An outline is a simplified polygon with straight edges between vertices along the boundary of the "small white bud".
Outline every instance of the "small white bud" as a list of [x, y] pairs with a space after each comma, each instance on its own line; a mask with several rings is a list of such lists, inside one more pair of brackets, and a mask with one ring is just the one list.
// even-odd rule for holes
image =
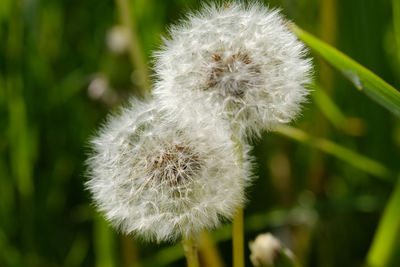
[[118, 100], [118, 95], [110, 86], [108, 78], [102, 74], [96, 74], [89, 84], [87, 93], [90, 99], [103, 102], [107, 105], [112, 105], [116, 103], [119, 99]]
[[107, 34], [106, 41], [107, 45], [111, 52], [115, 53], [116, 54], [120, 54], [124, 53], [128, 50], [129, 44], [129, 34], [128, 29], [127, 29], [123, 26], [114, 26], [109, 30]]
[[109, 88], [109, 84], [108, 80], [104, 75], [98, 74], [92, 79], [88, 87], [88, 95], [91, 99], [96, 100], [100, 99], [108, 89]]
[[250, 250], [251, 252], [250, 259], [254, 266], [256, 267], [269, 266], [273, 266], [275, 259], [282, 248], [279, 240], [275, 238], [272, 234], [268, 233], [258, 235], [254, 241], [249, 243]]

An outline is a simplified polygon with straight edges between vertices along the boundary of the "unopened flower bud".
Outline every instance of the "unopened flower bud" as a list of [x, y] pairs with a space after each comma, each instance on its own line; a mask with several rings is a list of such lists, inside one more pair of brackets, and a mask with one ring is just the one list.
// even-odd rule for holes
[[106, 41], [107, 45], [111, 52], [115, 53], [116, 54], [120, 54], [124, 53], [128, 50], [129, 44], [129, 34], [128, 29], [122, 26], [114, 26], [109, 30], [107, 34]]
[[249, 243], [250, 250], [251, 252], [250, 259], [252, 263], [255, 267], [294, 267], [298, 266], [293, 254], [290, 250], [282, 246], [279, 240], [275, 238], [272, 234], [268, 233], [258, 235], [254, 241]]

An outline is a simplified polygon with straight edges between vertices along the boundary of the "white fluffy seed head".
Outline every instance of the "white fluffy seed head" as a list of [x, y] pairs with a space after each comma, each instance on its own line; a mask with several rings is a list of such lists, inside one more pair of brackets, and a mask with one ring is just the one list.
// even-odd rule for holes
[[[278, 10], [271, 10], [258, 3], [247, 5], [234, 2], [223, 6], [210, 5], [204, 7], [199, 13], [189, 15], [186, 21], [170, 29], [170, 39], [165, 40], [162, 49], [155, 54], [155, 69], [158, 79], [154, 94], [166, 108], [190, 116], [192, 112], [203, 113], [203, 117], [221, 116], [230, 121], [232, 126], [244, 136], [259, 135], [261, 131], [273, 129], [277, 124], [289, 122], [297, 116], [308, 92], [304, 87], [310, 82], [311, 62], [305, 58], [306, 50], [304, 46], [288, 28]], [[199, 102], [203, 104], [203, 111], [196, 111], [192, 106]]]
[[191, 236], [206, 228], [210, 229], [215, 227], [220, 223], [222, 218], [230, 219], [237, 208], [244, 204], [244, 189], [249, 177], [249, 164], [246, 147], [244, 153], [245, 161], [243, 167], [238, 160], [239, 156], [235, 151], [234, 144], [226, 130], [212, 126], [196, 124], [184, 127], [158, 109], [158, 104], [154, 102], [147, 103], [132, 101], [129, 107], [122, 110], [120, 114], [111, 116], [98, 135], [92, 139], [93, 153], [88, 161], [90, 178], [87, 185], [98, 207], [112, 224], [126, 233], [135, 233], [145, 239], [158, 241], [175, 240], [182, 236]]

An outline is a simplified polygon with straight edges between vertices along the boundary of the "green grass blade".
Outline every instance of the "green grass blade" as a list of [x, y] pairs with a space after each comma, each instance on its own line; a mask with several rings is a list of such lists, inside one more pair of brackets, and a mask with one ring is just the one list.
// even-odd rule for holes
[[311, 87], [312, 89], [312, 95], [313, 101], [319, 109], [324, 115], [331, 124], [337, 129], [349, 135], [356, 136], [363, 135], [365, 129], [365, 125], [363, 120], [359, 118], [351, 117], [347, 117], [340, 109], [336, 104], [326, 92], [326, 90], [322, 89], [319, 84], [315, 84]]
[[338, 129], [345, 129], [347, 125], [347, 118], [342, 112], [330, 98], [326, 92], [318, 85], [315, 84], [313, 89], [315, 89], [312, 94], [313, 99], [316, 104], [318, 107], [330, 122]]
[[[367, 256], [367, 260], [368, 266], [376, 267], [391, 266], [399, 266], [394, 263], [392, 258], [396, 258], [396, 255], [398, 255], [398, 250], [396, 252], [396, 248], [398, 249], [398, 241], [400, 237], [400, 178], [397, 184], [385, 209], [374, 238], [370, 249]], [[400, 264], [398, 261], [397, 264]]]
[[276, 130], [277, 133], [313, 147], [342, 160], [347, 163], [367, 173], [380, 178], [387, 179], [391, 176], [389, 170], [385, 166], [380, 163], [369, 158], [359, 154], [347, 148], [326, 139], [314, 137], [299, 129], [293, 127], [281, 125]]
[[64, 266], [74, 267], [75, 266], [82, 266], [86, 256], [87, 256], [88, 251], [89, 247], [89, 243], [87, 239], [84, 235], [80, 234], [79, 233], [72, 244], [71, 248], [66, 257], [64, 264]]
[[396, 45], [395, 45], [397, 53], [398, 66], [400, 66], [400, 1], [396, 0], [392, 0], [393, 18], [393, 22], [394, 36]]
[[115, 247], [115, 238], [113, 233], [111, 229], [108, 224], [103, 217], [100, 217], [100, 214], [96, 214], [94, 221], [94, 250], [96, 261], [96, 266], [101, 267], [110, 267], [117, 266], [115, 259], [116, 248]]
[[362, 91], [378, 103], [395, 114], [400, 118], [400, 93], [393, 87], [369, 70], [338, 50], [322, 41], [295, 25], [291, 23], [290, 28], [298, 37], [301, 40], [334, 67], [339, 70], [342, 74], [352, 82], [356, 88]]

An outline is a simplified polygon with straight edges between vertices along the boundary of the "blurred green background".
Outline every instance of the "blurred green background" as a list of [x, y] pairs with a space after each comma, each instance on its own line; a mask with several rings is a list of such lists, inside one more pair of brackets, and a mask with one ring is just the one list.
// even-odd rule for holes
[[[89, 138], [111, 110], [138, 93], [143, 86], [142, 78], [146, 73], [145, 63], [151, 76], [151, 55], [159, 47], [162, 35], [166, 36], [168, 26], [184, 17], [186, 12], [200, 8], [200, 1], [183, 1], [130, 0], [130, 18], [136, 51], [133, 57], [128, 56], [125, 31], [120, 29], [121, 14], [118, 9], [119, 0], [0, 0], [0, 266], [185, 266], [181, 246], [168, 244], [148, 244], [117, 233], [97, 214], [83, 185]], [[399, 170], [400, 124], [398, 119], [357, 90], [334, 70], [315, 57], [315, 80], [318, 84], [304, 109], [304, 115], [292, 124], [309, 135], [330, 140], [378, 163], [378, 167], [342, 150], [336, 150], [319, 139], [308, 138], [299, 142], [282, 133], [266, 133], [262, 140], [256, 142], [253, 152], [257, 159], [256, 173], [259, 177], [247, 191], [249, 201], [245, 210], [246, 258], [249, 254], [247, 243], [261, 233], [271, 231], [291, 249], [305, 266], [362, 266], [372, 241], [379, 219], [396, 182]], [[280, 7], [285, 16], [326, 42], [335, 46], [374, 72], [396, 88], [400, 88], [400, 37], [393, 10], [397, 0], [323, 0], [272, 0], [267, 3], [272, 7]], [[220, 257], [227, 267], [232, 264], [230, 224], [211, 233]], [[399, 261], [394, 261], [391, 266], [400, 266]]]

